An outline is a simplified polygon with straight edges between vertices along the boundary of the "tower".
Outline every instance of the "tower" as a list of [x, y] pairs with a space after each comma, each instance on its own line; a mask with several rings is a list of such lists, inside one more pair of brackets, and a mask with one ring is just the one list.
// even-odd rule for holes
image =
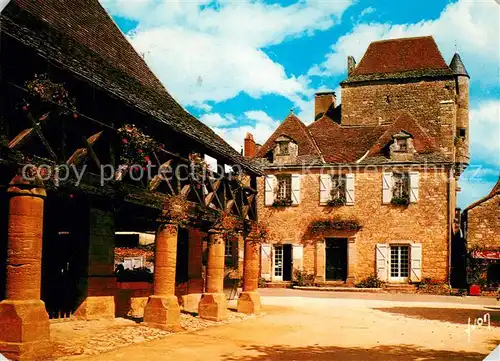
[[455, 162], [457, 166], [457, 171], [462, 172], [469, 163], [470, 156], [469, 155], [469, 81], [470, 77], [463, 63], [459, 54], [455, 53], [450, 64], [450, 67], [455, 77], [456, 100], [457, 110], [455, 146], [456, 147], [455, 158]]

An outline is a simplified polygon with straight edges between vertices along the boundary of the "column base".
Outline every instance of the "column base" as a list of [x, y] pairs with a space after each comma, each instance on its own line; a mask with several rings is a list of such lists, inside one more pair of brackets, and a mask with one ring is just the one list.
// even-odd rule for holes
[[149, 299], [144, 311], [144, 322], [149, 325], [156, 327], [165, 329], [166, 328], [170, 329], [180, 327], [180, 309], [176, 295], [162, 296], [151, 295]]
[[192, 294], [183, 295], [182, 297], [183, 309], [188, 312], [195, 313], [199, 312], [198, 311], [198, 306], [201, 299], [202, 295], [201, 293], [190, 293]]
[[238, 300], [237, 307], [237, 311], [241, 313], [250, 314], [256, 314], [256, 315], [260, 314], [261, 307], [260, 296], [258, 292], [252, 291], [254, 292], [242, 292]]
[[111, 319], [115, 318], [115, 303], [114, 296], [88, 296], [78, 308], [74, 314], [74, 317], [77, 319], [92, 320], [101, 319]]
[[227, 308], [227, 302], [226, 297], [224, 293], [204, 293], [199, 303], [198, 309], [198, 313], [201, 318], [214, 321], [221, 321], [226, 318]]
[[45, 308], [45, 304], [40, 300], [14, 301], [16, 300], [5, 300], [0, 303], [0, 354], [11, 360], [19, 361], [28, 360], [45, 360], [50, 359], [52, 352], [52, 346], [50, 342], [50, 329], [49, 318]]

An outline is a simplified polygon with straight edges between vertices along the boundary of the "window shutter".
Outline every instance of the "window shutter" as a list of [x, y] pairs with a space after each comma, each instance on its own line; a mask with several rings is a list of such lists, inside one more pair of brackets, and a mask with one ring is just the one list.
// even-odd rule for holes
[[291, 180], [292, 196], [292, 204], [295, 205], [300, 204], [300, 174], [292, 174]]
[[410, 203], [414, 203], [418, 202], [419, 198], [419, 172], [410, 172], [409, 174], [410, 188]]
[[383, 186], [382, 190], [383, 194], [383, 199], [382, 199], [384, 204], [388, 204], [391, 202], [392, 198], [392, 190], [393, 186], [392, 173], [390, 172], [384, 172], [382, 176]]
[[388, 266], [388, 249], [389, 249], [388, 245], [384, 244], [377, 244], [376, 247], [376, 267], [377, 275], [378, 279], [385, 282], [388, 278], [388, 274], [387, 270]]
[[267, 175], [265, 178], [265, 204], [266, 206], [270, 206], [274, 203], [275, 195], [274, 195], [276, 183], [276, 177], [273, 175]]
[[350, 173], [346, 175], [346, 191], [345, 189], [346, 195], [346, 205], [354, 205], [355, 199], [355, 178], [354, 174]]
[[331, 176], [327, 174], [320, 174], [320, 179], [319, 177], [320, 185], [320, 205], [326, 205], [328, 202], [330, 198], [331, 188], [332, 184], [331, 180]]
[[418, 243], [416, 243], [411, 245], [411, 254], [410, 252], [411, 261], [410, 280], [413, 282], [420, 282], [422, 277], [421, 276], [422, 251], [422, 245]]
[[267, 244], [263, 244], [261, 247], [261, 277], [265, 279], [266, 281], [270, 281], [271, 279], [271, 264], [272, 266], [271, 257], [271, 245]]
[[303, 265], [303, 245], [299, 244], [293, 244], [292, 247], [293, 271], [297, 270], [302, 271]]

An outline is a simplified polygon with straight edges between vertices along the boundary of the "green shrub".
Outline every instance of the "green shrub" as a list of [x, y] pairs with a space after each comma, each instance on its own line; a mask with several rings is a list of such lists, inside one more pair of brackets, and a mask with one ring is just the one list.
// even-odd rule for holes
[[295, 286], [313, 286], [315, 277], [314, 274], [310, 274], [304, 271], [296, 270], [294, 270], [294, 280], [292, 281], [292, 285]]
[[267, 287], [267, 283], [265, 279], [261, 277], [260, 277], [258, 281], [258, 288], [265, 288]]
[[383, 286], [384, 282], [383, 282], [376, 277], [378, 276], [372, 275], [362, 280], [354, 286], [360, 288], [380, 288]]

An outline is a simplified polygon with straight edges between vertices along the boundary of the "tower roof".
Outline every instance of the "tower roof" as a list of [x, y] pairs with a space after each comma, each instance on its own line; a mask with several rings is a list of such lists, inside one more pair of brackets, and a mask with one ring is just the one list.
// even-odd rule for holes
[[418, 37], [394, 39], [372, 42], [369, 46], [363, 57], [354, 70], [343, 83], [394, 78], [399, 78], [437, 76], [449, 76], [453, 74], [441, 54], [435, 41], [432, 36], [427, 36], [423, 37]]
[[450, 64], [450, 67], [454, 74], [455, 75], [461, 75], [466, 76], [470, 78], [470, 77], [463, 63], [459, 54], [455, 53]]

